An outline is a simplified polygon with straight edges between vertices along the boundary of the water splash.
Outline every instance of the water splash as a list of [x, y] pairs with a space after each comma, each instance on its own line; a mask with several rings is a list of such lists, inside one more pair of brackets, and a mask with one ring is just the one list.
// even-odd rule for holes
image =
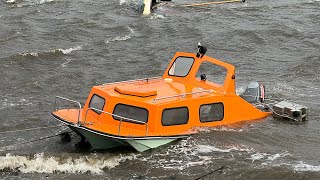
[[0, 170], [4, 171], [5, 170], [17, 170], [23, 173], [72, 173], [84, 173], [99, 174], [103, 173], [103, 169], [111, 169], [128, 160], [132, 160], [137, 158], [137, 155], [133, 154], [124, 155], [120, 155], [112, 157], [99, 157], [95, 154], [84, 156], [78, 158], [66, 157], [67, 158], [49, 156], [51, 157], [44, 156], [44, 153], [34, 154], [34, 157], [21, 156], [17, 155], [6, 154], [5, 156], [0, 156]]

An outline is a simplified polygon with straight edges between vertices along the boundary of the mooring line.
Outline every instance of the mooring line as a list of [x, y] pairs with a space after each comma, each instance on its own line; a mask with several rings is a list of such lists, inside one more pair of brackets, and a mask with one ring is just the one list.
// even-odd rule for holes
[[25, 129], [15, 130], [8, 131], [0, 132], [0, 134], [10, 133], [19, 132], [29, 131], [33, 130], [44, 129], [56, 127], [59, 127], [63, 125], [64, 124], [60, 124], [58, 125], [52, 126], [38, 127]]
[[220, 167], [202, 176], [195, 179], [196, 180], [200, 180], [205, 177], [212, 174], [213, 173], [221, 170], [225, 168], [224, 164], [223, 166]]
[[31, 141], [25, 141], [9, 145], [0, 147], [1, 150], [5, 149], [9, 147], [14, 147], [14, 146], [26, 144], [39, 141], [42, 140], [48, 139], [51, 138], [62, 135], [62, 134], [66, 133], [70, 133], [71, 131], [69, 132], [65, 132], [49, 136], [38, 138], [40, 139], [29, 140]]

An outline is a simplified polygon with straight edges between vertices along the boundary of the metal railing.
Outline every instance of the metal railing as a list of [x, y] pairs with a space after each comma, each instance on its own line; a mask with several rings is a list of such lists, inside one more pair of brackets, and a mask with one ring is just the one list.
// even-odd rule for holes
[[206, 90], [194, 92], [187, 93], [170, 96], [167, 96], [156, 98], [153, 99], [153, 103], [156, 103], [157, 100], [161, 100], [170, 98], [179, 97], [185, 98], [187, 95], [199, 94], [200, 93], [208, 92], [208, 94], [209, 94], [215, 90], [213, 90], [209, 89], [211, 90]]
[[160, 76], [156, 77], [145, 78], [139, 79], [131, 80], [116, 82], [102, 84], [102, 86], [114, 84], [125, 83], [131, 83], [129, 82], [134, 83], [136, 81], [141, 81], [146, 80], [148, 82], [150, 80], [159, 79], [162, 77]]
[[127, 122], [131, 122], [135, 123], [142, 124], [146, 125], [146, 137], [148, 133], [148, 123], [146, 122], [141, 121], [128, 118], [124, 117], [111, 113], [104, 111], [94, 108], [88, 108], [86, 111], [84, 121], [83, 123], [86, 124], [86, 121], [89, 109], [90, 110], [92, 110], [100, 112], [106, 114], [116, 117], [120, 118], [120, 121], [118, 129], [118, 135], [120, 135], [121, 126], [124, 119]]
[[59, 110], [56, 108], [58, 98], [59, 99], [61, 99], [70, 103], [73, 103], [78, 105], [78, 115], [77, 122], [79, 126], [80, 116], [80, 112], [82, 108], [81, 104], [80, 103], [80, 102], [65, 98], [60, 96], [56, 96], [55, 102], [54, 105], [54, 111], [55, 111]]

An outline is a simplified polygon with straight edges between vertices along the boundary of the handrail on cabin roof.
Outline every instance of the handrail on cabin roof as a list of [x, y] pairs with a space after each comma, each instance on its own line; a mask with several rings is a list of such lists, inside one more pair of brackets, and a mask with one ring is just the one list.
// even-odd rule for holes
[[134, 83], [135, 81], [139, 81], [146, 80], [146, 81], [155, 79], [159, 79], [163, 76], [156, 76], [158, 77], [153, 77], [147, 78], [137, 79], [124, 81], [114, 82], [102, 84], [102, 86], [116, 84], [123, 83], [127, 83], [131, 82]]
[[209, 89], [210, 90], [205, 90], [194, 92], [187, 93], [170, 96], [167, 96], [156, 98], [153, 99], [153, 103], [156, 103], [157, 100], [161, 100], [170, 98], [179, 97], [183, 97], [183, 98], [187, 96], [185, 95], [189, 95], [201, 93], [208, 92], [209, 95], [211, 93], [215, 90]]

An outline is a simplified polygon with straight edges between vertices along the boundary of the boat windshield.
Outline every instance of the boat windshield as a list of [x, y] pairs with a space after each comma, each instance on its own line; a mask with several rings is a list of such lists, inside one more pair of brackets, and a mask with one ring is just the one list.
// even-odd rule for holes
[[187, 76], [193, 64], [194, 60], [194, 58], [190, 57], [178, 57], [172, 65], [169, 71], [169, 75], [172, 76], [184, 77]]

